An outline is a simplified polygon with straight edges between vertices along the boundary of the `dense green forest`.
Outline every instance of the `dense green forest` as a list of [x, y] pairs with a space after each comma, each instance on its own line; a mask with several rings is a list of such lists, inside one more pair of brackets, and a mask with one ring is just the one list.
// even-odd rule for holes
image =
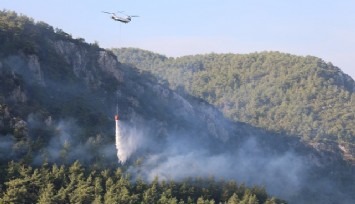
[[[83, 38], [73, 39], [71, 35], [58, 28], [54, 28], [48, 24], [42, 21], [37, 22], [33, 19], [24, 15], [20, 15], [15, 12], [14, 11], [1, 11], [0, 18], [0, 25], [1, 33], [0, 31], [1, 54], [3, 56], [9, 54], [14, 54], [20, 51], [28, 54], [47, 54], [49, 58], [53, 56], [51, 52], [45, 53], [41, 50], [39, 45], [49, 45], [49, 41], [46, 39], [66, 40], [74, 43], [79, 44], [88, 48], [92, 47], [94, 49], [98, 48], [98, 44], [87, 44]], [[53, 58], [50, 60], [54, 60]]]
[[[212, 178], [187, 178], [183, 181], [164, 181], [156, 179], [150, 183], [146, 178], [131, 177], [127, 171], [128, 166], [123, 166], [117, 162], [113, 138], [112, 109], [116, 109], [116, 97], [112, 98], [112, 94], [119, 85], [121, 114], [122, 118], [131, 113], [163, 120], [168, 125], [182, 121], [171, 112], [169, 106], [173, 105], [172, 100], [160, 101], [159, 96], [153, 88], [157, 86], [154, 78], [125, 65], [117, 64], [115, 68], [124, 73], [124, 83], [120, 83], [120, 77], [114, 79], [111, 74], [105, 74], [106, 68], [99, 63], [117, 63], [115, 56], [93, 44], [87, 44], [82, 38], [74, 39], [68, 34], [43, 22], [36, 22], [31, 18], [8, 11], [1, 11], [0, 17], [0, 203], [220, 203], [283, 203], [267, 195], [264, 187], [247, 187], [243, 184], [239, 185], [233, 181], [216, 181]], [[74, 53], [83, 59], [82, 72], [74, 70], [80, 68]], [[199, 123], [196, 118], [191, 118], [195, 124]], [[145, 99], [155, 97], [156, 101]], [[108, 55], [106, 62], [102, 57]], [[123, 169], [116, 169], [119, 165]], [[163, 140], [161, 133], [159, 138]]]
[[[76, 77], [72, 67], [64, 58], [56, 52], [53, 46], [54, 42], [67, 42], [71, 45], [77, 46], [81, 49], [85, 50], [92, 59], [98, 56], [98, 52], [102, 49], [95, 45], [86, 44], [82, 38], [74, 39], [68, 34], [43, 22], [35, 22], [32, 18], [9, 11], [1, 11], [0, 16], [0, 135], [4, 144], [0, 152], [0, 162], [5, 162], [11, 158], [29, 163], [34, 162], [35, 157], [39, 154], [51, 161], [57, 160], [62, 163], [73, 162], [68, 160], [69, 148], [76, 145], [89, 141], [91, 148], [95, 148], [108, 142], [112, 142], [112, 138], [108, 140], [109, 129], [103, 130], [97, 127], [108, 125], [110, 121], [105, 114], [106, 109], [102, 108], [102, 113], [90, 108], [98, 103], [92, 101], [95, 96], [105, 98], [100, 91], [86, 87], [82, 79]], [[59, 140], [63, 131], [60, 123], [65, 124], [69, 121], [76, 127], [81, 126], [87, 127], [70, 138], [66, 138], [64, 143]], [[59, 149], [60, 155], [54, 159], [45, 148], [54, 140]], [[87, 68], [94, 69], [97, 63], [93, 60], [86, 61]], [[104, 76], [106, 81], [111, 82], [114, 87], [118, 82], [109, 77]], [[100, 154], [94, 152], [92, 155], [100, 160]], [[104, 91], [111, 91], [107, 87]], [[96, 86], [95, 82], [89, 85]]]
[[188, 178], [182, 182], [168, 181], [159, 181], [157, 176], [151, 183], [147, 183], [139, 178], [132, 182], [131, 176], [120, 169], [112, 170], [108, 169], [100, 170], [91, 170], [82, 166], [78, 161], [69, 166], [64, 166], [50, 165], [45, 163], [40, 167], [35, 168], [11, 161], [7, 166], [1, 166], [1, 171], [0, 188], [0, 203], [39, 203], [43, 204], [58, 203], [105, 203], [109, 204], [116, 203], [143, 203], [150, 204], [154, 203], [169, 204], [177, 203], [181, 204], [186, 203], [211, 204], [215, 203], [242, 204], [253, 204], [262, 203], [269, 204], [284, 203], [286, 202], [268, 196], [264, 188], [258, 187], [247, 188], [244, 184], [238, 184], [233, 181], [217, 181], [212, 177], [207, 179], [199, 178], [194, 179]]
[[[241, 121], [271, 130], [297, 136], [308, 142], [335, 142], [348, 148], [350, 152], [354, 151], [355, 137], [355, 83], [349, 76], [341, 72], [339, 68], [316, 57], [308, 56], [298, 56], [276, 52], [266, 52], [247, 54], [210, 54], [170, 58], [144, 50], [129, 48], [112, 49], [121, 62], [133, 64], [142, 70], [146, 70], [159, 77], [163, 83], [168, 83], [174, 90], [181, 90], [205, 100], [219, 108], [226, 116], [236, 121]], [[354, 160], [353, 156], [346, 159]]]
[[[352, 122], [353, 114], [353, 81], [333, 66], [313, 57], [301, 57], [273, 52], [257, 53], [245, 55], [221, 54], [190, 56], [175, 59], [136, 49], [104, 50], [96, 43], [90, 44], [81, 38], [73, 39], [71, 35], [49, 25], [10, 11], [0, 11], [0, 203], [214, 203], [284, 203], [270, 195], [292, 202], [311, 203], [334, 203], [340, 199], [345, 203], [353, 203], [354, 177], [352, 166], [343, 160], [341, 151], [332, 151], [318, 144], [317, 149], [302, 142], [333, 143], [347, 151], [349, 158], [353, 158], [349, 148], [354, 143]], [[124, 164], [118, 163], [115, 145], [114, 115], [119, 112], [123, 131], [131, 140], [126, 143], [134, 146], [129, 159]], [[322, 88], [319, 83], [328, 84]]]

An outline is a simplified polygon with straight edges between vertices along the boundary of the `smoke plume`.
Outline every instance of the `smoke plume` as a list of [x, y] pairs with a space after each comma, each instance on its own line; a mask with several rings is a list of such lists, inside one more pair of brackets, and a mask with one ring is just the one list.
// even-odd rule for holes
[[118, 159], [121, 164], [124, 164], [134, 152], [136, 152], [139, 147], [141, 147], [144, 142], [143, 133], [136, 128], [138, 127], [132, 127], [125, 123], [118, 120], [116, 120], [116, 143], [117, 155]]

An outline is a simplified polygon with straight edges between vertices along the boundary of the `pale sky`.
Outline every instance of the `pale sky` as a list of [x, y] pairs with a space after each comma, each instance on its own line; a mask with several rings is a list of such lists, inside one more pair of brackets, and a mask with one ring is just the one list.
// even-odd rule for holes
[[[75, 37], [81, 37], [90, 43], [97, 41], [101, 47], [108, 48], [133, 47], [149, 50], [168, 56], [174, 57], [193, 54], [218, 53], [248, 53], [266, 51], [277, 51], [304, 56], [309, 55], [320, 57], [327, 62], [331, 62], [355, 79], [355, 0], [235, 0], [112, 0], [0, 0], [0, 9], [12, 10], [33, 18], [37, 21], [43, 21], [53, 26], [61, 29]], [[109, 15], [102, 13], [101, 11], [115, 12], [122, 11], [131, 15], [139, 15], [139, 18], [135, 18], [128, 24], [124, 24], [111, 20]]]

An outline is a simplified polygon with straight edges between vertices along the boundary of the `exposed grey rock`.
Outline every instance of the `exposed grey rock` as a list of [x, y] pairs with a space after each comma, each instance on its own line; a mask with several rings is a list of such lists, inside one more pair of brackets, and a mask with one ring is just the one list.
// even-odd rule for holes
[[31, 72], [33, 76], [34, 80], [36, 80], [40, 85], [45, 86], [45, 83], [43, 75], [39, 61], [38, 56], [34, 55], [30, 55], [29, 57], [28, 55], [28, 67]]
[[123, 74], [118, 68], [119, 64], [116, 57], [113, 55], [106, 51], [99, 51], [99, 57], [98, 62], [101, 69], [102, 70], [107, 73], [110, 74], [112, 74], [119, 82], [123, 82]]
[[85, 48], [75, 44], [71, 42], [63, 41], [57, 41], [53, 43], [55, 51], [64, 58], [67, 63], [71, 66], [76, 77], [82, 78], [86, 83], [93, 87], [97, 87], [102, 83], [98, 80], [97, 73], [102, 72], [106, 73], [115, 77], [118, 81], [123, 82], [123, 73], [119, 69], [119, 64], [116, 57], [108, 52], [103, 50], [97, 51], [97, 59], [93, 58], [89, 55], [89, 51]]
[[27, 97], [25, 93], [22, 90], [20, 86], [17, 87], [17, 88], [13, 90], [10, 96], [11, 101], [25, 103], [27, 101]]
[[56, 41], [58, 42], [54, 42], [54, 48], [58, 54], [62, 56], [68, 64], [72, 65], [75, 76], [79, 77], [83, 77], [83, 74], [87, 71], [88, 61], [88, 51], [85, 49], [83, 49], [71, 42], [65, 41]]

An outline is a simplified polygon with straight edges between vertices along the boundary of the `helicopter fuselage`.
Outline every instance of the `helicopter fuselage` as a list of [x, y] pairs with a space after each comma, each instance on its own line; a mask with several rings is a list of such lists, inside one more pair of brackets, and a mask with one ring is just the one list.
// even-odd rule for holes
[[129, 23], [131, 20], [131, 18], [129, 17], [126, 18], [114, 15], [112, 15], [111, 18], [116, 21], [119, 21], [125, 23]]

